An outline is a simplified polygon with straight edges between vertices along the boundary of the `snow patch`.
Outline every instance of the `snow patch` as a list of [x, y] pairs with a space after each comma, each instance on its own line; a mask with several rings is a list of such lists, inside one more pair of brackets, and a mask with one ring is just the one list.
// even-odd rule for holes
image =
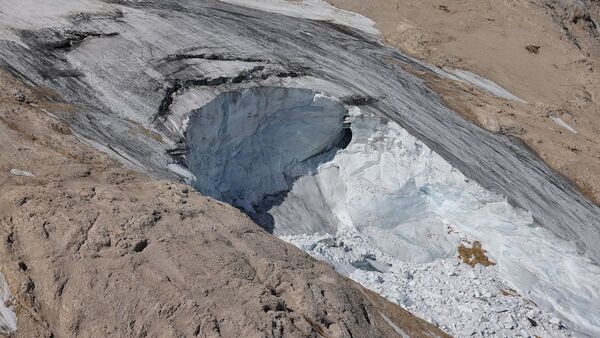
[[31, 173], [27, 171], [15, 169], [11, 169], [10, 172], [11, 175], [18, 176], [30, 177], [34, 177], [35, 176]]
[[526, 103], [525, 101], [517, 97], [504, 88], [499, 85], [488, 79], [466, 70], [449, 68], [442, 69], [452, 75], [453, 75], [453, 79], [473, 85], [498, 97], [519, 102]]
[[550, 117], [555, 123], [573, 133], [575, 134], [579, 133], [576, 130], [565, 122], [559, 117]]
[[358, 14], [348, 11], [339, 9], [321, 0], [302, 0], [298, 1], [276, 0], [221, 0], [219, 1], [261, 10], [285, 15], [314, 20], [330, 21], [334, 23], [353, 27], [363, 31], [378, 36], [379, 32], [375, 27], [375, 22], [368, 18]]

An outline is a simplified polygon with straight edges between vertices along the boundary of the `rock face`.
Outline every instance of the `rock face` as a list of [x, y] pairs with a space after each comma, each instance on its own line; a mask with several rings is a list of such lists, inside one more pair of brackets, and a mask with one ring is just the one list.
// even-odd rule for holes
[[[0, 178], [2, 193], [0, 197], [0, 250], [2, 272], [11, 287], [18, 328], [14, 337], [104, 337], [108, 336], [161, 337], [347, 337], [446, 336], [443, 332], [334, 272], [327, 264], [316, 261], [298, 249], [271, 236], [233, 207], [202, 196], [183, 185], [152, 179], [123, 168], [108, 157], [78, 142], [65, 125], [47, 114], [68, 106], [42, 99], [16, 81], [2, 75], [0, 83]], [[10, 175], [10, 170], [15, 167], [32, 173], [34, 177]], [[23, 95], [32, 100], [31, 105], [19, 102], [16, 95]]]
[[545, 0], [544, 2], [549, 12], [557, 23], [559, 23], [562, 29], [568, 38], [576, 47], [585, 52], [587, 56], [600, 57], [600, 31], [598, 25], [600, 22], [600, 5], [597, 1], [591, 0], [577, 0], [573, 1], [561, 0]]

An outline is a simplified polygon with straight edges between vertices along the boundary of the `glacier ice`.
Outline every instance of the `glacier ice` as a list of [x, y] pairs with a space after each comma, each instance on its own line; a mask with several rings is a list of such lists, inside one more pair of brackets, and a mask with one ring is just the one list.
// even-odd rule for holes
[[186, 141], [189, 149], [189, 166], [196, 177], [195, 186], [201, 192], [240, 207], [249, 212], [267, 196], [287, 191], [290, 180], [308, 172], [315, 163], [315, 159], [322, 157], [344, 140], [346, 132], [343, 127], [343, 121], [347, 111], [343, 104], [308, 90], [273, 87], [259, 87], [239, 91], [224, 93], [206, 105], [191, 114], [188, 125]]
[[254, 8], [274, 13], [278, 13], [295, 17], [307, 18], [313, 20], [330, 21], [338, 24], [350, 26], [364, 31], [371, 34], [377, 35], [379, 32], [375, 27], [375, 22], [368, 18], [359, 14], [337, 8], [322, 0], [305, 0], [292, 2], [283, 0], [223, 0], [223, 2]]
[[[68, 122], [74, 134], [85, 142], [111, 154], [128, 165], [156, 177], [187, 182], [191, 176], [175, 164], [183, 163], [179, 152], [185, 150], [182, 141], [188, 113], [196, 110], [223, 92], [258, 86], [278, 86], [301, 87], [325, 92], [340, 98], [357, 95], [372, 99], [360, 109], [389, 118], [398, 123], [471, 179], [509, 198], [512, 203], [530, 211], [539, 223], [563, 238], [577, 242], [579, 251], [599, 263], [600, 208], [581, 195], [572, 184], [549, 168], [541, 159], [510, 137], [488, 132], [466, 121], [443, 105], [439, 97], [408, 69], [455, 78], [451, 71], [431, 66], [402, 54], [371, 34], [330, 21], [312, 20], [271, 13], [221, 2], [178, 0], [176, 4], [159, 0], [129, 1], [125, 7], [119, 1], [109, 3], [96, 0], [28, 0], [8, 4], [0, 17], [0, 60], [31, 84], [46, 87], [60, 94], [65, 101], [81, 108], [80, 114], [55, 111], [56, 116]], [[78, 42], [76, 48], [52, 48], [57, 39], [70, 44], [72, 32], [105, 34], [107, 38], [89, 38]], [[487, 82], [468, 74], [463, 80], [494, 91]], [[260, 63], [204, 59], [201, 55], [222, 56], [232, 60], [260, 59]], [[270, 10], [287, 1], [261, 1]], [[302, 4], [286, 14], [305, 16]], [[97, 13], [81, 20], [80, 13]], [[234, 1], [238, 3], [256, 5], [256, 1]]]
[[[191, 178], [200, 172], [188, 173], [171, 151], [178, 151], [188, 115], [221, 93], [256, 86], [299, 86], [341, 97], [358, 94], [374, 99], [361, 108], [397, 122], [470, 178], [509, 198], [511, 202], [529, 210], [539, 223], [559, 236], [578, 242], [580, 251], [600, 262], [599, 239], [600, 209], [582, 196], [575, 188], [522, 145], [508, 137], [488, 132], [466, 121], [446, 107], [424, 82], [406, 70], [413, 69], [452, 78], [459, 78], [451, 71], [431, 66], [402, 54], [368, 33], [326, 21], [301, 19], [218, 2], [178, 0], [176, 4], [159, 0], [129, 1], [123, 6], [121, 1], [77, 0], [25, 0], [7, 3], [0, 14], [0, 61], [32, 84], [50, 89], [81, 109], [80, 113], [52, 112], [69, 123], [73, 133], [85, 142], [113, 155], [128, 165], [157, 177], [178, 180]], [[428, 171], [405, 173], [415, 175], [414, 188], [410, 183], [394, 193], [408, 205], [382, 200], [376, 202], [387, 207], [391, 216], [398, 209], [404, 227], [386, 228], [364, 225], [373, 209], [363, 208], [365, 215], [358, 215], [344, 199], [335, 200], [331, 197], [352, 197], [352, 186], [345, 180], [354, 179], [333, 158], [343, 153], [332, 150], [312, 159], [309, 173], [285, 182], [294, 194], [284, 191], [260, 202], [255, 210], [275, 225], [275, 216], [280, 217], [275, 233], [314, 232], [341, 233], [353, 228], [361, 230], [352, 233], [412, 262], [437, 262], [451, 252], [452, 237], [438, 229], [440, 221], [455, 227], [461, 225], [466, 236], [480, 239], [507, 276], [512, 268], [522, 288], [576, 316], [590, 303], [590, 320], [598, 318], [594, 268], [587, 274], [579, 272], [590, 263], [576, 256], [571, 246], [537, 227], [526, 213], [513, 209], [501, 198], [468, 200], [460, 185], [446, 184], [423, 186], [418, 183]], [[91, 30], [119, 34], [107, 39], [87, 39], [76, 48], [56, 49], [49, 43], [48, 31], [60, 34], [71, 31], [85, 32]], [[257, 64], [192, 59], [184, 60], [171, 59], [171, 55], [201, 55], [205, 53], [264, 59], [264, 71], [246, 76]], [[495, 207], [502, 217], [515, 214], [516, 223], [504, 222], [492, 232], [494, 223], [478, 224], [477, 218], [486, 220]], [[178, 81], [195, 83], [198, 78], [225, 84], [213, 86], [197, 86], [173, 93], [168, 90]], [[312, 211], [306, 221], [293, 227], [294, 213], [276, 215], [276, 210], [295, 206], [299, 215]], [[472, 74], [462, 74], [462, 80], [491, 91], [500, 89]], [[174, 99], [171, 112], [165, 121], [156, 121], [157, 109], [165, 99]], [[160, 132], [158, 139], [136, 131], [140, 128]], [[285, 14], [305, 16], [302, 5]], [[85, 15], [86, 20], [72, 20], [79, 13], [98, 13], [103, 15]], [[511, 226], [521, 222], [527, 223], [513, 232]], [[415, 167], [427, 157], [415, 157]], [[266, 0], [259, 2], [273, 4], [286, 2]], [[576, 296], [565, 301], [565, 292]], [[430, 175], [442, 175], [446, 173], [433, 170]], [[310, 203], [313, 210], [303, 207], [301, 203]], [[515, 260], [524, 268], [511, 267]], [[565, 274], [577, 276], [569, 282]], [[554, 270], [561, 270], [552, 281]], [[285, 77], [293, 73], [300, 76], [293, 78]], [[295, 198], [298, 203], [285, 203]], [[234, 0], [238, 3], [258, 2]]]
[[[494, 268], [505, 283], [542, 307], [561, 315], [583, 332], [598, 333], [600, 325], [600, 286], [592, 282], [600, 279], [600, 267], [578, 254], [574, 244], [560, 239], [537, 224], [529, 212], [512, 206], [504, 197], [489, 191], [472, 181], [393, 121], [362, 112], [358, 107], [346, 107], [336, 99], [304, 89], [268, 87], [220, 94], [216, 99], [191, 114], [187, 134], [189, 168], [196, 177], [195, 185], [199, 191], [240, 207], [274, 234], [295, 243], [299, 235], [326, 235], [351, 242], [360, 242], [362, 246], [391, 257], [396, 261], [414, 264], [429, 264], [454, 258], [459, 244], [465, 241], [480, 241], [497, 264]], [[355, 278], [356, 266], [346, 264], [324, 255], [341, 272]]]

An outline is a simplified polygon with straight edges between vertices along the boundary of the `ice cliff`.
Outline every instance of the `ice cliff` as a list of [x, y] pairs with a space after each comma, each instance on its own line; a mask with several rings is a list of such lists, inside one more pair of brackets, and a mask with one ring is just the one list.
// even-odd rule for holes
[[254, 212], [254, 206], [260, 203], [266, 196], [289, 191], [288, 181], [309, 170], [315, 158], [337, 147], [344, 139], [343, 121], [346, 114], [346, 108], [338, 101], [319, 96], [309, 90], [271, 87], [250, 89], [240, 92], [231, 92], [222, 94], [216, 99], [191, 114], [186, 135], [189, 152], [188, 160], [190, 169], [196, 178], [194, 185], [203, 193], [243, 208], [250, 213]]

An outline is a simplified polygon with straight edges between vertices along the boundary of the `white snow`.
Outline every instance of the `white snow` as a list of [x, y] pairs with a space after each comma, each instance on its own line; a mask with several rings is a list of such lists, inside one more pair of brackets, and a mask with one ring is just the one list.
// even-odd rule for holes
[[471, 84], [498, 97], [519, 102], [525, 103], [525, 101], [517, 97], [504, 88], [499, 85], [488, 79], [466, 70], [449, 68], [445, 67], [443, 70], [451, 74], [453, 79]]
[[555, 123], [571, 132], [575, 134], [577, 134], [577, 131], [572, 127], [565, 122], [559, 117], [550, 117]]
[[375, 23], [370, 19], [361, 15], [352, 12], [339, 9], [321, 0], [301, 0], [297, 1], [279, 0], [220, 0], [220, 1], [233, 4], [285, 15], [315, 20], [330, 21], [335, 23], [353, 27], [374, 35], [378, 35], [379, 31], [374, 27]]
[[31, 173], [27, 171], [15, 169], [11, 169], [10, 172], [12, 175], [17, 176], [32, 177], [35, 176]]

